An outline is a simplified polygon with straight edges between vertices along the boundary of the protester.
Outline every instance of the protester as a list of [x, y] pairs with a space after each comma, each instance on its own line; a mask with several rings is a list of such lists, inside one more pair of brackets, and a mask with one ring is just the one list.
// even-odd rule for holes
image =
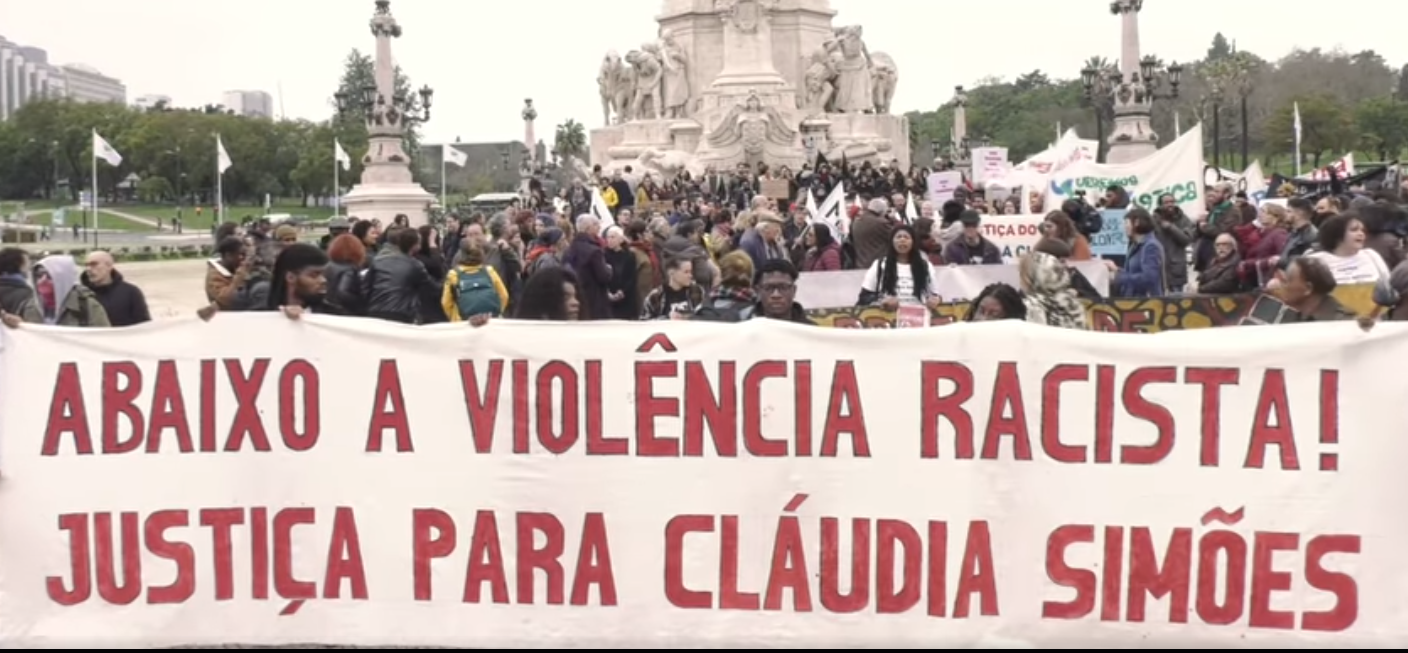
[[366, 308], [361, 286], [367, 255], [364, 245], [353, 234], [345, 233], [332, 240], [326, 249], [329, 261], [324, 273], [327, 285], [327, 300], [351, 315], [365, 315]]
[[891, 248], [892, 223], [885, 217], [888, 212], [888, 206], [883, 199], [876, 198], [871, 200], [851, 224], [850, 235], [855, 251], [855, 268], [860, 269], [869, 269]]
[[607, 296], [609, 303], [609, 319], [628, 320], [638, 320], [640, 313], [637, 283], [638, 262], [634, 253], [630, 249], [623, 229], [617, 225], [610, 225], [603, 231], [605, 244], [602, 256], [613, 274], [607, 284]]
[[804, 307], [795, 301], [796, 285], [799, 274], [789, 260], [777, 258], [767, 260], [758, 268], [754, 285], [760, 302], [753, 316], [801, 324], [815, 325], [807, 316]]
[[1082, 272], [1077, 268], [1070, 265], [1071, 255], [1071, 248], [1066, 242], [1052, 238], [1044, 237], [1034, 246], [1032, 251], [1044, 253], [1054, 257], [1067, 266], [1070, 275], [1071, 287], [1081, 299], [1089, 301], [1101, 301], [1104, 297]]
[[43, 323], [58, 326], [85, 327], [112, 327], [106, 311], [93, 292], [80, 283], [78, 267], [70, 256], [55, 255], [43, 258], [33, 270], [34, 284]]
[[758, 298], [753, 286], [754, 269], [751, 258], [745, 252], [735, 251], [724, 256], [720, 261], [720, 285], [712, 291], [708, 298], [696, 312], [694, 319], [703, 321], [726, 322], [738, 322], [750, 319], [755, 310]]
[[334, 216], [328, 222], [328, 233], [321, 238], [319, 244], [324, 251], [328, 250], [333, 240], [342, 235], [349, 234], [351, 230], [351, 224], [347, 217], [339, 216]]
[[1365, 246], [1367, 235], [1363, 222], [1353, 213], [1345, 213], [1326, 220], [1320, 227], [1318, 237], [1319, 250], [1305, 255], [1323, 261], [1329, 268], [1338, 284], [1372, 284], [1389, 275], [1389, 269], [1379, 253]]
[[1218, 236], [1215, 242], [1215, 256], [1206, 269], [1198, 275], [1197, 293], [1209, 295], [1222, 295], [1235, 294], [1241, 290], [1241, 282], [1236, 271], [1241, 262], [1238, 252], [1238, 241], [1232, 234], [1225, 233]]
[[29, 258], [25, 250], [15, 247], [0, 248], [0, 312], [25, 322], [40, 323], [44, 320], [35, 291], [28, 281], [28, 275], [30, 271]]
[[1275, 273], [1274, 261], [1285, 248], [1290, 234], [1286, 228], [1290, 220], [1288, 211], [1277, 205], [1265, 205], [1260, 218], [1259, 231], [1252, 244], [1242, 249], [1242, 258], [1238, 268], [1239, 286], [1243, 289], [1256, 289], [1262, 287]]
[[840, 244], [836, 242], [830, 226], [822, 222], [812, 223], [803, 237], [803, 241], [807, 249], [804, 258], [803, 271], [810, 272], [838, 271], [842, 269], [842, 256]]
[[1083, 261], [1092, 259], [1092, 253], [1089, 241], [1085, 236], [1078, 231], [1074, 222], [1068, 215], [1061, 211], [1054, 211], [1046, 215], [1041, 227], [1041, 232], [1045, 238], [1058, 240], [1066, 244], [1070, 251], [1069, 259], [1077, 261]]
[[635, 275], [636, 283], [632, 316], [628, 319], [637, 319], [642, 313], [645, 299], [654, 289], [662, 286], [664, 272], [660, 258], [656, 250], [654, 240], [649, 233], [647, 220], [637, 217], [625, 225], [625, 233], [629, 247], [635, 259]]
[[581, 315], [581, 305], [579, 299], [578, 280], [570, 268], [565, 266], [542, 269], [528, 278], [524, 285], [521, 299], [515, 306], [513, 317], [520, 320], [547, 321], [578, 321]]
[[925, 256], [917, 250], [913, 228], [904, 225], [894, 228], [888, 253], [868, 269], [861, 285], [858, 306], [875, 304], [888, 311], [895, 311], [902, 304], [914, 304], [927, 305], [932, 308], [940, 303], [935, 272]]
[[205, 292], [208, 301], [224, 310], [234, 310], [252, 273], [253, 258], [247, 255], [249, 247], [244, 240], [236, 236], [228, 236], [219, 241], [216, 250], [216, 258], [207, 261], [207, 272], [205, 282]]
[[408, 324], [416, 324], [421, 314], [421, 302], [426, 301], [439, 301], [441, 287], [433, 281], [423, 266], [414, 256], [420, 244], [418, 233], [413, 229], [395, 228], [387, 231], [387, 246], [372, 259], [362, 281], [362, 293], [366, 300], [368, 317]]
[[1180, 291], [1188, 285], [1189, 280], [1187, 251], [1194, 241], [1198, 230], [1194, 222], [1187, 217], [1173, 195], [1164, 194], [1159, 197], [1159, 205], [1154, 214], [1155, 235], [1165, 255], [1164, 287], [1171, 290]]
[[1295, 259], [1288, 266], [1286, 279], [1279, 297], [1290, 308], [1299, 313], [1299, 321], [1309, 322], [1349, 320], [1356, 319], [1356, 315], [1332, 296], [1337, 284], [1334, 274], [1323, 260], [1308, 256]]
[[456, 258], [455, 265], [445, 276], [440, 305], [449, 322], [462, 322], [478, 316], [501, 317], [510, 303], [510, 293], [498, 273], [492, 266], [487, 265], [483, 247], [466, 240]]
[[981, 233], [981, 214], [973, 210], [965, 210], [959, 218], [962, 228], [962, 233], [944, 249], [943, 258], [949, 265], [995, 265], [1003, 263], [1001, 250]]
[[1126, 212], [1124, 228], [1129, 243], [1125, 269], [1121, 270], [1113, 261], [1105, 260], [1111, 274], [1111, 286], [1116, 289], [1112, 296], [1121, 297], [1159, 297], [1165, 295], [1164, 276], [1164, 265], [1165, 255], [1161, 244], [1156, 237], [1152, 237], [1155, 227], [1152, 216], [1142, 208], [1135, 208]]
[[1018, 290], [1007, 284], [997, 283], [986, 286], [970, 303], [970, 307], [963, 321], [972, 322], [993, 321], [1011, 319], [1025, 321], [1027, 312], [1023, 297]]
[[562, 256], [570, 242], [564, 236], [562, 230], [555, 227], [549, 227], [541, 231], [525, 258], [526, 269], [524, 277], [530, 277], [537, 272], [543, 269], [560, 266]]
[[688, 319], [705, 303], [706, 291], [694, 279], [691, 260], [673, 257], [666, 264], [666, 279], [663, 285], [652, 290], [643, 303], [641, 320], [655, 320], [666, 319], [677, 320]]
[[600, 237], [601, 223], [597, 217], [587, 214], [578, 217], [576, 227], [577, 233], [563, 260], [565, 266], [573, 270], [576, 277], [580, 293], [581, 313], [580, 319], [585, 321], [598, 320], [608, 320], [612, 318], [609, 285], [613, 277], [612, 268], [606, 263], [603, 243]]
[[150, 322], [151, 318], [145, 297], [140, 288], [125, 281], [120, 272], [115, 269], [115, 262], [110, 253], [99, 249], [89, 254], [86, 263], [86, 270], [81, 276], [81, 283], [95, 294], [98, 302], [103, 306], [112, 327], [124, 327]]
[[1069, 268], [1057, 258], [1041, 252], [1031, 252], [1022, 258], [1019, 264], [1019, 276], [1024, 295], [1023, 302], [1026, 309], [1026, 321], [1060, 328], [1087, 329], [1086, 309], [1071, 286]]
[[294, 243], [283, 248], [276, 259], [266, 304], [260, 310], [274, 311], [278, 310], [293, 318], [306, 314], [345, 315], [345, 310], [327, 300], [327, 284], [325, 273], [329, 260], [326, 254], [316, 246], [303, 243]]

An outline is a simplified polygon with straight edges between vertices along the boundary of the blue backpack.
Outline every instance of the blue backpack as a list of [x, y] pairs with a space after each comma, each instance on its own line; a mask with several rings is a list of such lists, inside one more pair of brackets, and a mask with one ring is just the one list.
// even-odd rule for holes
[[503, 308], [502, 303], [488, 266], [482, 266], [478, 271], [470, 273], [460, 269], [457, 273], [457, 307], [461, 319], [466, 320], [473, 316], [488, 314], [494, 317], [501, 317]]

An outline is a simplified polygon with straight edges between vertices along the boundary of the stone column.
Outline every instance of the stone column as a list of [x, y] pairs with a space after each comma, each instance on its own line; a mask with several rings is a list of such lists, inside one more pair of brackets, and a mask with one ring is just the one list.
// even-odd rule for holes
[[534, 128], [534, 122], [538, 115], [533, 105], [533, 100], [529, 98], [525, 100], [525, 106], [521, 114], [525, 124], [524, 144], [529, 150], [528, 160], [530, 164], [536, 164], [536, 142]]
[[962, 144], [966, 137], [966, 107], [967, 97], [963, 86], [957, 86], [955, 89], [953, 126], [952, 131], [952, 152], [957, 153], [961, 150]]
[[1152, 131], [1152, 87], [1149, 80], [1140, 79], [1141, 56], [1139, 39], [1138, 16], [1144, 0], [1113, 0], [1110, 6], [1111, 12], [1121, 18], [1121, 37], [1120, 82], [1110, 90], [1115, 116], [1115, 123], [1108, 138], [1107, 164], [1129, 163], [1146, 157], [1157, 151], [1158, 136]]

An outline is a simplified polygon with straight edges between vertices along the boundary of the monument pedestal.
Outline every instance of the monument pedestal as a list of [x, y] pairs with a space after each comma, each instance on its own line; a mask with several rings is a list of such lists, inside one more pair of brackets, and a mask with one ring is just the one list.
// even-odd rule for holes
[[411, 227], [418, 227], [428, 223], [428, 209], [437, 199], [417, 184], [389, 185], [384, 186], [360, 184], [350, 191], [340, 202], [344, 212], [350, 217], [365, 220], [378, 219], [383, 226], [391, 224], [396, 215], [403, 214], [409, 218]]
[[389, 225], [397, 214], [405, 214], [413, 228], [429, 223], [429, 207], [436, 201], [435, 197], [414, 182], [409, 166], [409, 159], [404, 153], [401, 134], [382, 127], [373, 129], [368, 152], [363, 158], [364, 169], [361, 180], [342, 200], [341, 205], [348, 216], [364, 220], [379, 219], [382, 225]]
[[1152, 130], [1150, 113], [1137, 110], [1123, 110], [1117, 106], [1113, 131], [1108, 140], [1109, 145], [1106, 156], [1106, 163], [1111, 164], [1132, 163], [1154, 154], [1158, 149], [1158, 137]]

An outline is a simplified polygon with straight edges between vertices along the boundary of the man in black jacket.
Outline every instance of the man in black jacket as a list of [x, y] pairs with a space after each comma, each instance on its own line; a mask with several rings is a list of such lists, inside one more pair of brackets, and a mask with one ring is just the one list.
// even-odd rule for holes
[[125, 327], [152, 321], [144, 294], [138, 287], [126, 281], [116, 269], [113, 257], [106, 251], [98, 250], [89, 254], [86, 261], [86, 270], [81, 276], [81, 283], [92, 291], [108, 315], [112, 327]]
[[388, 245], [371, 262], [362, 279], [363, 296], [367, 304], [367, 316], [407, 324], [415, 324], [419, 316], [422, 297], [430, 297], [438, 289], [422, 263], [413, 257], [420, 245], [419, 234], [413, 228], [392, 229], [387, 238]]

